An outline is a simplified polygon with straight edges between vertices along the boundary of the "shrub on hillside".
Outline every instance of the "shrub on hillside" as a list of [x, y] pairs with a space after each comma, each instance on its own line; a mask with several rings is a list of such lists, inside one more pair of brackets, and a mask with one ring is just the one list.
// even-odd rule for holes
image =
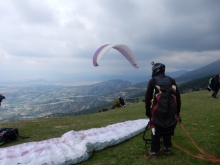
[[112, 109], [119, 107], [120, 107], [120, 104], [118, 98], [113, 100], [113, 104]]

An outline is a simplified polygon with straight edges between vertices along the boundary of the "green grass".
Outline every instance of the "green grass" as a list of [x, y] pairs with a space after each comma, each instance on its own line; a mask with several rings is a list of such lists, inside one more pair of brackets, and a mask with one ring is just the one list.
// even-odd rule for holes
[[[71, 130], [75, 130], [76, 131], [102, 127], [106, 126], [110, 124], [143, 118], [145, 118], [145, 110], [143, 102], [133, 104], [129, 105], [125, 108], [120, 108], [101, 113], [97, 113], [88, 115], [53, 118], [33, 120], [4, 123], [0, 123], [0, 128], [7, 127], [15, 127], [19, 129], [20, 135], [25, 136], [31, 136], [30, 139], [17, 140], [0, 147], [4, 147], [34, 141], [39, 141], [52, 138], [59, 137], [63, 134]], [[181, 95], [182, 102], [181, 115], [183, 124], [186, 129], [199, 146], [209, 153], [220, 157], [220, 98], [215, 99], [211, 98], [211, 92], [205, 91], [200, 91], [198, 92], [194, 92]], [[144, 155], [148, 150], [149, 146], [145, 147], [144, 141], [142, 139], [142, 133], [118, 145], [106, 148], [100, 151], [95, 151], [91, 157], [86, 161], [78, 164], [83, 165], [145, 165], [149, 164], [156, 165], [160, 164], [167, 165], [174, 165], [178, 164], [182, 165], [191, 164], [207, 165], [212, 163], [196, 159], [189, 156], [174, 146], [172, 149], [172, 155], [166, 156], [161, 152], [158, 159], [149, 158], [145, 160]], [[172, 140], [180, 146], [191, 151], [195, 154], [199, 154], [199, 151], [196, 149], [180, 126], [177, 126]], [[150, 131], [146, 133], [150, 137]]]

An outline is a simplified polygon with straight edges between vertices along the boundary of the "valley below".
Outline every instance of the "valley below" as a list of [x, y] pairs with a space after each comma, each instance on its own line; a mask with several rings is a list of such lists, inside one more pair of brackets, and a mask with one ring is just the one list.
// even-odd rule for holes
[[20, 86], [11, 85], [9, 86], [0, 86], [0, 92], [7, 98], [2, 101], [2, 105], [0, 108], [1, 115], [0, 118], [0, 122], [3, 122], [17, 120], [33, 119], [43, 117], [63, 116], [68, 115], [79, 115], [98, 112], [103, 109], [112, 109], [113, 101], [120, 96], [124, 97], [126, 103], [136, 102], [136, 97], [144, 95], [144, 88], [134, 87], [131, 82], [120, 80], [112, 80], [96, 84], [84, 86], [72, 86], [50, 85], [42, 85]]

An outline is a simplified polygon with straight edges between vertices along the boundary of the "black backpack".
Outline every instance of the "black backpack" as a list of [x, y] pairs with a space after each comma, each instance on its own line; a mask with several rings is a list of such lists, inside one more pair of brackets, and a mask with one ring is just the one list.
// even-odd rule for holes
[[167, 76], [163, 78], [161, 78], [157, 76], [158, 77], [154, 77], [155, 81], [155, 86], [154, 99], [151, 111], [152, 116], [151, 121], [154, 126], [155, 126], [157, 134], [166, 135], [170, 135], [174, 134], [174, 130], [177, 123], [178, 118], [177, 115], [177, 111], [176, 92], [176, 86], [171, 84], [171, 78]]
[[10, 141], [14, 141], [18, 139], [19, 137], [19, 133], [17, 128], [2, 128], [0, 131], [0, 145], [4, 144], [5, 143]]

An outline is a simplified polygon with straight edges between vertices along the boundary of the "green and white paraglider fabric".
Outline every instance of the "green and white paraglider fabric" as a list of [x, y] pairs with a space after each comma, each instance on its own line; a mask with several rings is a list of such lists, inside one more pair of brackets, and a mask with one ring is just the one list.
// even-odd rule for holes
[[70, 131], [64, 134], [59, 138], [55, 138], [38, 142], [31, 142], [17, 145], [0, 149], [0, 165], [42, 165], [40, 164], [49, 165], [60, 165], [64, 164], [66, 165], [75, 164], [86, 160], [92, 155], [93, 151], [100, 150], [110, 146], [116, 145], [143, 132], [149, 120], [147, 119], [140, 119], [136, 120], [132, 120], [118, 123], [99, 128], [94, 128], [86, 130], [76, 131]]

